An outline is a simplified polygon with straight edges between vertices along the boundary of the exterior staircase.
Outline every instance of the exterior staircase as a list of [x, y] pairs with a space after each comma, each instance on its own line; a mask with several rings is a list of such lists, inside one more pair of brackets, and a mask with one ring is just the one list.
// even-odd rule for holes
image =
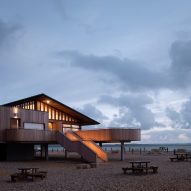
[[95, 163], [97, 163], [101, 161], [108, 161], [108, 158], [106, 152], [94, 142], [91, 140], [83, 140], [79, 135], [72, 131], [70, 131], [64, 134], [60, 132], [57, 132], [56, 138], [57, 136], [57, 142], [62, 146], [68, 151], [71, 152], [75, 152], [79, 153], [82, 157], [82, 158], [88, 162]]

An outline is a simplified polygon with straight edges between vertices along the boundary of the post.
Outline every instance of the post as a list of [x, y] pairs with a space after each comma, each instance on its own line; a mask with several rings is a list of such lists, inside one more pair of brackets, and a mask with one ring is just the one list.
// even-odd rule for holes
[[48, 144], [46, 144], [44, 145], [45, 149], [45, 160], [48, 160]]
[[44, 148], [42, 143], [40, 146], [40, 154], [41, 158], [43, 158]]
[[102, 147], [102, 142], [99, 142], [99, 146]]
[[65, 159], [67, 159], [67, 150], [65, 148]]
[[124, 159], [124, 142], [122, 140], [121, 145], [121, 161], [125, 160]]

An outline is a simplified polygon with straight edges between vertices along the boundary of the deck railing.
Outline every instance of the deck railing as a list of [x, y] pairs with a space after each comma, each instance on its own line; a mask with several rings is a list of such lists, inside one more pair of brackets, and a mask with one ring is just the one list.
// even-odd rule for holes
[[118, 142], [122, 141], [126, 142], [135, 141], [140, 141], [141, 139], [141, 130], [139, 129], [120, 128], [119, 128], [112, 128], [108, 129], [103, 129], [89, 130], [85, 130], [77, 131], [76, 133], [84, 140], [92, 140], [98, 142], [114, 142], [114, 141]]
[[56, 143], [56, 133], [55, 131], [43, 130], [19, 129], [6, 129], [5, 132], [5, 140], [8, 142], [52, 142]]

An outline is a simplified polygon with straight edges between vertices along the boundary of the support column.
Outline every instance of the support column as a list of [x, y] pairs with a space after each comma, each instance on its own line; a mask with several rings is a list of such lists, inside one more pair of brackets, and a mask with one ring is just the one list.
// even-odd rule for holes
[[41, 148], [40, 155], [42, 159], [43, 157], [44, 151], [44, 147], [42, 143], [40, 146], [41, 147], [40, 150]]
[[124, 146], [124, 142], [122, 140], [121, 145], [121, 161], [124, 161], [124, 153], [125, 147]]
[[45, 160], [48, 160], [48, 144], [46, 144], [44, 145], [45, 149]]
[[65, 159], [67, 159], [67, 155], [68, 153], [66, 149], [65, 150]]
[[99, 146], [102, 147], [102, 142], [99, 142]]

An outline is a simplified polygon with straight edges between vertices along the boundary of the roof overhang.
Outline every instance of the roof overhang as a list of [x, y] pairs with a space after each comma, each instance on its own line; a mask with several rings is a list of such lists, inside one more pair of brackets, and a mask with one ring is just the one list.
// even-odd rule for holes
[[33, 96], [19, 100], [4, 104], [3, 106], [13, 106], [22, 104], [27, 102], [34, 101], [40, 101], [47, 104], [47, 103], [51, 106], [58, 110], [67, 114], [68, 114], [73, 117], [79, 121], [81, 125], [96, 125], [100, 123], [91, 118], [79, 112], [64, 104], [50, 97], [45, 94], [39, 94], [34, 96]]

